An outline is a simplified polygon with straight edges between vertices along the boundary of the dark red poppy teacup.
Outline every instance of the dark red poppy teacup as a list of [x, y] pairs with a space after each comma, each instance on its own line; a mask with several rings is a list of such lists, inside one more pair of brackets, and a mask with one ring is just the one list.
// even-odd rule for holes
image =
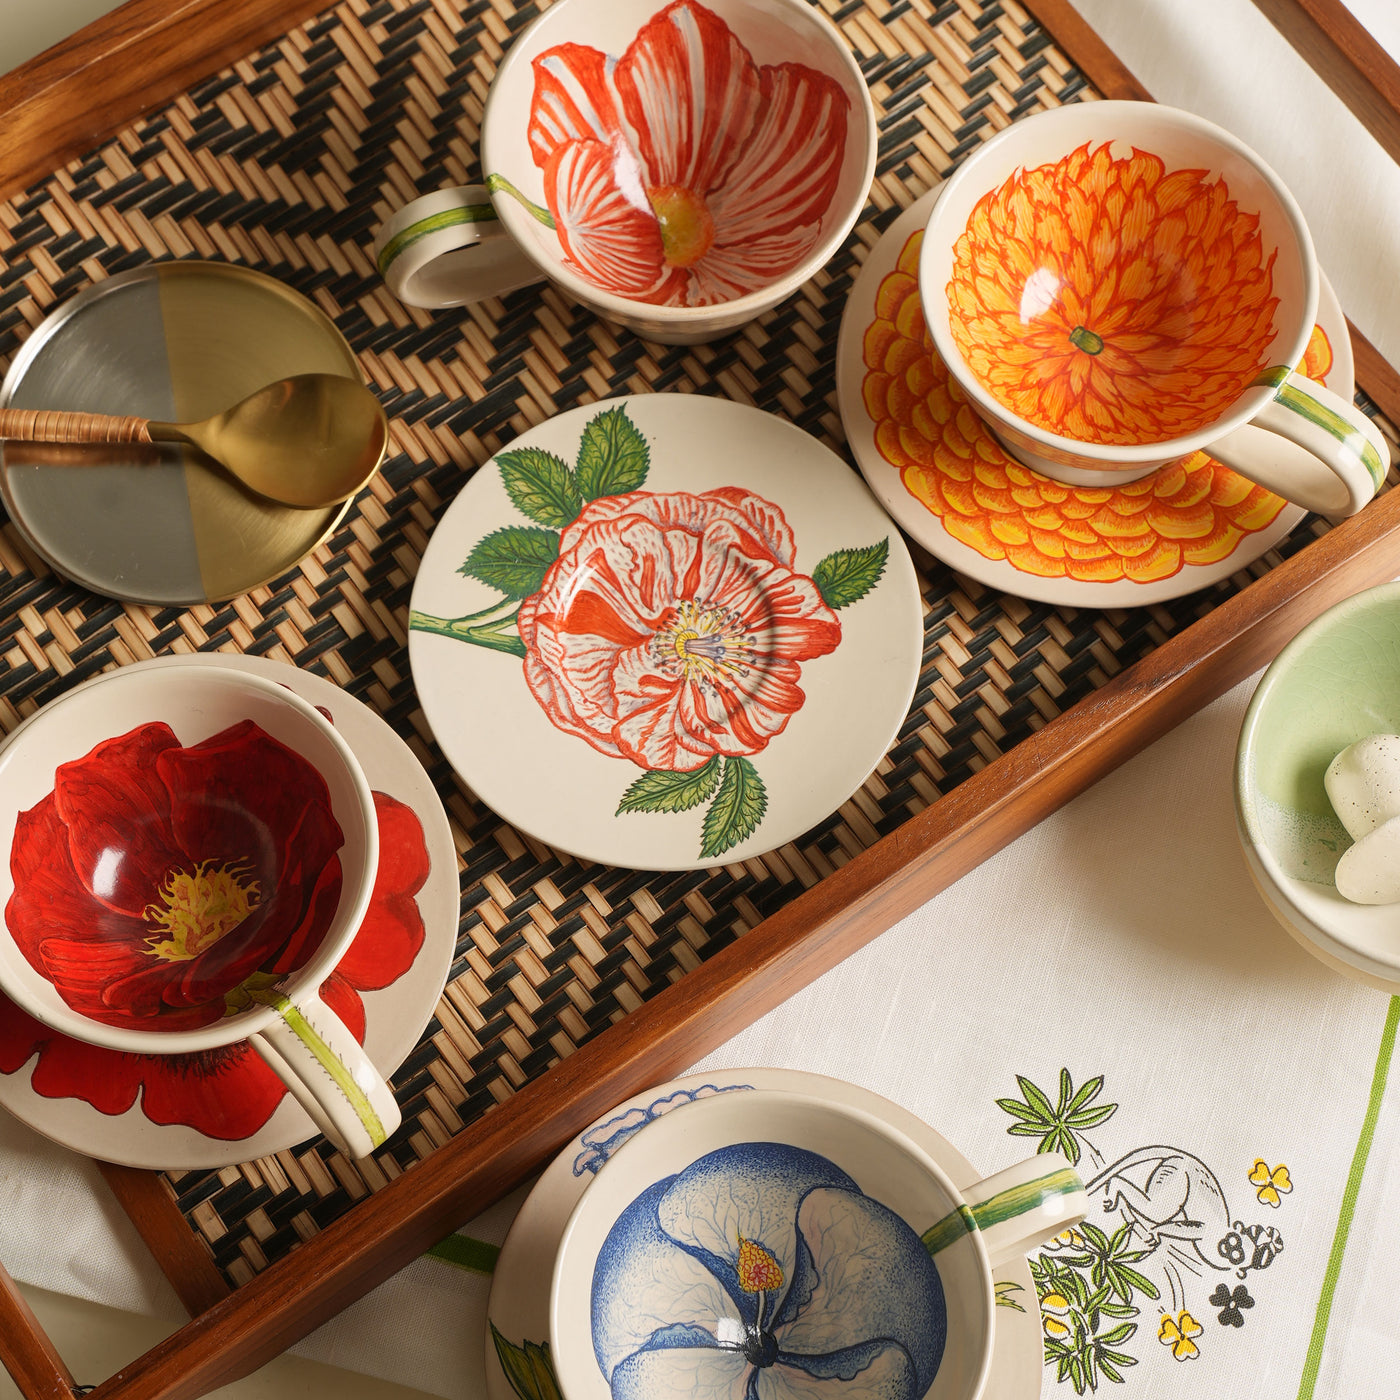
[[348, 948], [366, 912], [378, 863], [378, 832], [371, 791], [348, 745], [313, 706], [270, 679], [219, 668], [192, 667], [173, 672], [119, 672], [45, 706], [0, 751], [0, 849], [9, 854], [0, 871], [0, 989], [31, 1016], [76, 1039], [132, 1054], [187, 1054], [249, 1040], [329, 1138], [353, 1156], [364, 1156], [385, 1141], [401, 1120], [393, 1095], [352, 1034], [319, 997], [319, 988]]

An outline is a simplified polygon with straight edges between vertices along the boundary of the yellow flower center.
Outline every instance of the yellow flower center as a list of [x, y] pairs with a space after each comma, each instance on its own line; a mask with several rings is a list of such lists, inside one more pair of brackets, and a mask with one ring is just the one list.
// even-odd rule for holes
[[158, 891], [160, 901], [149, 904], [142, 913], [153, 936], [148, 940], [150, 953], [168, 961], [189, 960], [199, 956], [243, 922], [260, 903], [259, 883], [248, 878], [249, 865], [240, 863], [215, 867], [212, 861], [203, 861], [192, 871], [171, 871]]
[[762, 1246], [739, 1235], [739, 1251], [737, 1268], [739, 1285], [742, 1291], [752, 1293], [775, 1289], [782, 1286], [784, 1274], [775, 1256]]
[[715, 238], [714, 221], [702, 197], [682, 186], [668, 185], [652, 189], [648, 196], [658, 222], [665, 261], [672, 267], [685, 268], [692, 266], [710, 250]]
[[706, 606], [694, 600], [686, 600], [679, 604], [654, 635], [651, 644], [653, 660], [667, 674], [703, 684], [721, 675], [747, 677], [756, 639], [747, 629], [742, 614], [733, 609]]

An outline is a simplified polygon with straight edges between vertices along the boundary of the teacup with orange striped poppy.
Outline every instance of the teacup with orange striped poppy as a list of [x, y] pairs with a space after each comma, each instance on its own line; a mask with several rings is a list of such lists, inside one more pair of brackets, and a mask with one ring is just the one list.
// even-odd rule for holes
[[975, 409], [1011, 453], [1043, 474], [1074, 485], [1117, 487], [1201, 450], [1278, 495], [1334, 517], [1355, 514], [1379, 491], [1390, 462], [1386, 441], [1361, 411], [1299, 372], [1316, 315], [1320, 274], [1310, 234], [1293, 197], [1260, 158], [1225, 131], [1189, 113], [1147, 103], [1106, 101], [1071, 105], [1016, 122], [967, 159], [945, 185], [927, 225], [918, 269], [922, 305], [937, 351]]

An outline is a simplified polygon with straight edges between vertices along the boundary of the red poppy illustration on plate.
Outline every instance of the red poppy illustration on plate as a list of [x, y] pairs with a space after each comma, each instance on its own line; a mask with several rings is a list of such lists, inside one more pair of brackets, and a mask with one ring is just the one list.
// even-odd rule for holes
[[721, 17], [693, 0], [678, 0], [655, 14], [618, 59], [585, 45], [564, 43], [537, 56], [527, 140], [543, 176], [548, 212], [534, 207], [499, 173], [488, 177], [492, 187], [519, 197], [541, 221], [554, 225], [570, 268], [602, 291], [662, 306], [703, 306], [731, 300], [770, 285], [796, 268], [814, 247], [837, 184], [844, 156], [849, 99], [833, 77], [799, 63], [760, 65]]
[[104, 1024], [131, 1029], [187, 1030], [211, 1024], [235, 1009], [240, 986], [252, 973], [285, 973], [303, 965], [316, 951], [333, 917], [343, 879], [338, 854], [344, 836], [332, 813], [326, 783], [315, 766], [248, 720], [185, 748], [167, 724], [149, 723], [100, 744], [84, 757], [56, 769], [53, 792], [18, 817], [9, 859], [14, 891], [5, 908], [5, 920], [19, 950], [73, 1010]]
[[[43, 1026], [0, 995], [0, 1074], [15, 1074], [38, 1052], [30, 1083], [35, 1093], [47, 1098], [80, 1098], [105, 1114], [123, 1114], [139, 1100], [145, 1117], [156, 1124], [182, 1124], [221, 1141], [247, 1139], [263, 1127], [288, 1091], [247, 1042], [204, 1052], [168, 1056], [127, 1054], [77, 1041]], [[415, 897], [429, 875], [429, 859], [421, 823], [411, 807], [381, 792], [374, 793], [380, 840], [380, 862], [369, 908], [353, 943], [321, 989], [322, 998], [363, 1042], [366, 1015], [359, 993], [386, 988], [410, 970], [422, 946], [425, 932]], [[251, 980], [278, 981], [281, 972], [254, 973]]]
[[806, 574], [797, 567], [797, 540], [780, 507], [745, 488], [730, 486], [699, 492], [642, 490], [649, 467], [649, 445], [621, 407], [602, 410], [584, 429], [575, 467], [538, 447], [504, 451], [495, 458], [512, 504], [538, 525], [501, 527], [478, 541], [459, 571], [505, 595], [501, 602], [455, 620], [413, 611], [410, 628], [518, 655], [529, 691], [555, 728], [645, 770], [625, 791], [615, 813], [687, 811], [706, 803], [701, 858], [717, 857], [753, 834], [767, 809], [764, 785], [750, 757], [762, 753], [805, 703], [801, 666], [837, 650], [843, 631], [838, 613], [874, 588], [885, 569], [890, 541], [832, 552]]

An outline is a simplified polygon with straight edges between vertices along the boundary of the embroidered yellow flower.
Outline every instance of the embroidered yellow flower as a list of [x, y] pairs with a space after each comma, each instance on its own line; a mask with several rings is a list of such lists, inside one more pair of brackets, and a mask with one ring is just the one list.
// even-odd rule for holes
[[1271, 1170], [1263, 1159], [1257, 1159], [1248, 1175], [1249, 1182], [1256, 1187], [1258, 1200], [1275, 1208], [1280, 1205], [1280, 1194], [1289, 1194], [1293, 1188], [1287, 1165], [1281, 1164]]
[[1085, 1248], [1085, 1237], [1076, 1229], [1071, 1226], [1044, 1244], [1043, 1248], [1053, 1251], [1068, 1249], [1079, 1250]]
[[1057, 1341], [1067, 1340], [1072, 1337], [1072, 1328], [1066, 1321], [1071, 1311], [1069, 1302], [1063, 1295], [1050, 1291], [1040, 1301], [1044, 1331], [1047, 1338]]
[[1171, 1348], [1173, 1357], [1179, 1362], [1199, 1357], [1199, 1350], [1193, 1339], [1201, 1335], [1204, 1329], [1187, 1310], [1181, 1310], [1174, 1319], [1169, 1313], [1162, 1316], [1157, 1336], [1160, 1343]]

